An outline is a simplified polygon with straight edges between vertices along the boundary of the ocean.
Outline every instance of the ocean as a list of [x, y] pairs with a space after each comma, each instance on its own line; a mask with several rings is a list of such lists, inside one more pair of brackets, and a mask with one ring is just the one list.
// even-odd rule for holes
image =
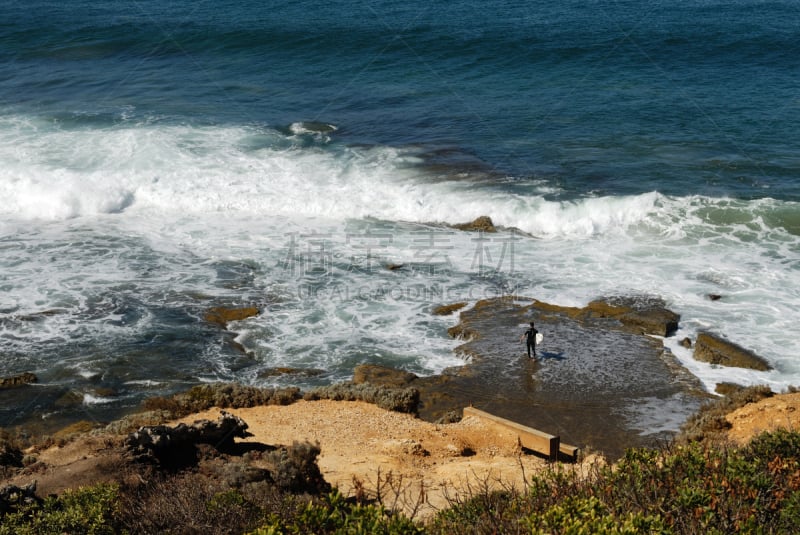
[[[426, 2], [414, 0], [296, 2], [276, 1], [32, 0], [3, 2], [0, 14], [0, 376], [34, 372], [39, 384], [0, 392], [0, 426], [31, 420], [107, 419], [136, 407], [144, 397], [168, 394], [202, 382], [233, 381], [262, 386], [314, 386], [349, 379], [358, 363], [383, 364], [427, 376], [463, 363], [446, 331], [458, 319], [431, 315], [435, 305], [512, 294], [566, 306], [582, 306], [601, 295], [658, 298], [681, 316], [680, 330], [663, 342], [710, 391], [719, 381], [768, 385], [777, 391], [800, 383], [797, 336], [800, 284], [800, 4], [787, 0], [649, 0]], [[677, 341], [710, 330], [765, 357], [775, 370], [762, 372], [700, 364]], [[213, 306], [259, 306], [261, 315], [229, 324], [230, 334], [203, 319]], [[458, 231], [451, 226], [487, 215], [502, 229], [495, 235]], [[545, 335], [544, 349], [558, 351], [558, 340]]]

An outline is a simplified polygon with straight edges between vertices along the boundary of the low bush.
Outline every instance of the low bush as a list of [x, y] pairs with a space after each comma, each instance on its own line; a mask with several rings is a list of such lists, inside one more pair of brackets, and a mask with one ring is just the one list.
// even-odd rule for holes
[[413, 414], [417, 412], [420, 397], [420, 393], [416, 388], [410, 387], [403, 388], [363, 383], [356, 384], [347, 382], [313, 389], [305, 394], [304, 399], [310, 401], [322, 399], [328, 399], [338, 401], [362, 401], [374, 404], [386, 410]]
[[761, 435], [744, 448], [716, 447], [707, 444], [693, 443], [660, 450], [632, 449], [614, 466], [597, 466], [588, 477], [579, 476], [572, 468], [555, 465], [532, 479], [526, 493], [509, 496], [502, 494], [476, 496], [439, 514], [429, 527], [434, 533], [516, 533], [523, 528], [526, 533], [766, 533], [796, 533], [800, 527], [800, 433], [780, 431]]
[[0, 535], [38, 535], [76, 533], [95, 535], [120, 533], [121, 527], [117, 519], [119, 511], [119, 503], [118, 486], [110, 484], [100, 484], [68, 491], [57, 497], [48, 497], [42, 502], [36, 502], [23, 505], [4, 515], [0, 524]]
[[378, 505], [354, 503], [345, 499], [338, 491], [333, 491], [318, 503], [310, 502], [295, 518], [288, 522], [277, 518], [272, 518], [264, 525], [250, 533], [250, 535], [270, 535], [304, 533], [319, 535], [334, 534], [368, 535], [373, 534], [393, 535], [420, 534], [425, 532], [423, 528], [401, 514], [391, 514]]
[[197, 473], [187, 473], [165, 476], [154, 473], [144, 481], [123, 485], [120, 490], [120, 506], [119, 523], [124, 530], [130, 533], [192, 533], [239, 534], [259, 526], [268, 514], [293, 517], [300, 506], [293, 495], [282, 492], [267, 482], [248, 483], [239, 488], [230, 488], [225, 482]]
[[281, 448], [268, 454], [267, 459], [273, 466], [271, 473], [273, 479], [279, 488], [294, 492], [311, 492], [316, 493], [327, 492], [330, 488], [319, 469], [316, 461], [321, 451], [318, 444], [302, 443], [295, 442], [290, 448]]
[[227, 408], [241, 408], [265, 405], [288, 405], [302, 398], [299, 388], [294, 387], [280, 388], [261, 388], [232, 383], [222, 384], [208, 384], [198, 385], [188, 390], [169, 397], [155, 397], [144, 400], [142, 408], [146, 411], [158, 411], [169, 414], [169, 418], [179, 418], [195, 412], [200, 412], [214, 407]]
[[[386, 410], [415, 414], [418, 407], [420, 394], [416, 388], [405, 388], [371, 384], [367, 383], [355, 384], [351, 382], [345, 382], [316, 388], [304, 394], [297, 387], [275, 388], [260, 388], [233, 383], [197, 385], [186, 391], [167, 397], [152, 397], [143, 401], [142, 407], [147, 415], [162, 415], [162, 420], [178, 418], [215, 407], [226, 408], [242, 408], [267, 405], [289, 405], [300, 399], [311, 400], [325, 399], [351, 401], [362, 401], [375, 404]], [[134, 415], [125, 430], [128, 430], [137, 423]], [[159, 423], [148, 420], [147, 426]]]

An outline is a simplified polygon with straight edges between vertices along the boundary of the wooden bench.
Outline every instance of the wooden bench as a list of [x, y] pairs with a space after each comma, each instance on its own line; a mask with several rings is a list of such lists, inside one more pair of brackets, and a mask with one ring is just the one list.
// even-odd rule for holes
[[561, 444], [560, 437], [552, 435], [518, 423], [480, 410], [470, 406], [463, 409], [463, 417], [474, 416], [500, 429], [511, 432], [516, 435], [521, 446], [544, 455], [553, 460], [557, 460], [560, 454], [569, 458], [576, 461], [579, 450], [578, 448], [567, 444]]

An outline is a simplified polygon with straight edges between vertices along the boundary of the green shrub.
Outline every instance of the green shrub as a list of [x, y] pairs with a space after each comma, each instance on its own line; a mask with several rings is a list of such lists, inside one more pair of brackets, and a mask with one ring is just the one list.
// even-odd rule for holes
[[48, 497], [42, 504], [37, 503], [24, 506], [6, 515], [0, 525], [0, 535], [38, 535], [72, 533], [95, 535], [120, 533], [115, 519], [118, 512], [118, 486], [111, 484], [100, 484], [67, 491], [57, 497]]
[[317, 535], [331, 534], [364, 535], [376, 534], [383, 535], [422, 534], [424, 530], [402, 514], [389, 514], [381, 506], [356, 504], [347, 501], [336, 489], [327, 495], [320, 503], [310, 502], [291, 523], [272, 518], [267, 524], [252, 532], [251, 535], [303, 534], [310, 533]]
[[789, 431], [785, 429], [781, 429], [768, 433], [764, 433], [754, 438], [744, 449], [744, 455], [749, 459], [755, 461], [764, 460], [771, 461], [774, 457], [779, 457], [792, 463], [796, 468], [800, 457], [800, 433]]
[[529, 529], [531, 534], [542, 535], [553, 533], [596, 534], [625, 534], [635, 535], [643, 533], [654, 534], [663, 534], [672, 533], [658, 515], [651, 516], [640, 513], [629, 513], [622, 518], [616, 518], [598, 498], [592, 496], [578, 498], [568, 497], [559, 505], [555, 505], [542, 514], [534, 514], [524, 519], [523, 524]]
[[240, 488], [231, 489], [226, 482], [199, 472], [187, 472], [176, 474], [166, 474], [154, 472], [143, 482], [134, 480], [120, 487], [121, 510], [120, 515], [120, 525], [130, 533], [205, 533], [238, 535], [260, 526], [265, 518], [272, 514], [285, 518], [294, 518], [304, 504], [293, 495], [278, 491], [274, 485], [265, 481], [244, 483]]
[[510, 494], [486, 494], [458, 503], [439, 513], [429, 526], [434, 533], [494, 533], [519, 532], [522, 526], [530, 533], [795, 533], [800, 532], [800, 432], [779, 431], [758, 436], [745, 448], [726, 448], [694, 443], [662, 450], [630, 449], [616, 466], [598, 466], [587, 478], [557, 464], [533, 477], [524, 493]]

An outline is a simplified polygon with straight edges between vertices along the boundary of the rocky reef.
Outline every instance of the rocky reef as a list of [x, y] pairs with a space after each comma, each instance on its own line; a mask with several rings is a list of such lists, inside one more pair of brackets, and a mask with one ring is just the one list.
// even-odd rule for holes
[[[589, 446], [614, 457], [628, 447], [653, 444], [672, 435], [708, 396], [697, 379], [684, 369], [653, 335], [664, 336], [676, 331], [679, 316], [652, 297], [611, 297], [597, 300], [582, 308], [557, 306], [532, 299], [507, 296], [484, 300], [460, 312], [460, 322], [450, 329], [450, 335], [465, 341], [455, 350], [466, 358], [467, 365], [436, 377], [420, 378], [408, 384], [420, 390], [420, 416], [428, 420], [449, 419], [463, 407], [469, 405], [561, 437], [562, 441], [582, 447]], [[538, 360], [528, 359], [520, 337], [531, 320], [545, 338], [538, 348]]]
[[753, 352], [714, 334], [705, 332], [698, 334], [693, 355], [696, 360], [719, 365], [747, 368], [762, 371], [767, 371], [773, 369], [767, 361]]

